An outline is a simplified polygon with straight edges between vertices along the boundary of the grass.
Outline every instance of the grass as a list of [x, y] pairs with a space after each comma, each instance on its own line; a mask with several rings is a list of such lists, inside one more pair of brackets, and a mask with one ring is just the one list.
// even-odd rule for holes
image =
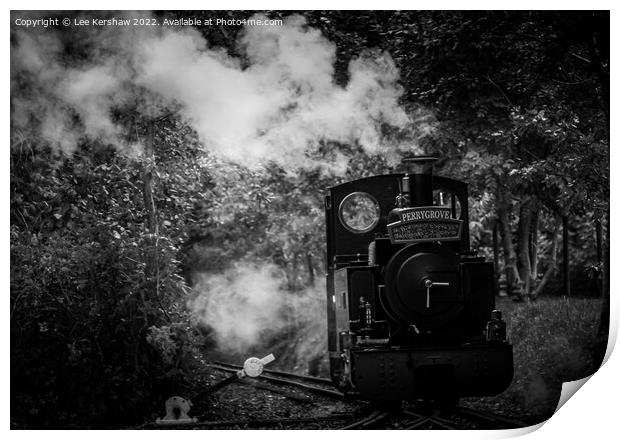
[[514, 303], [507, 299], [498, 300], [497, 307], [502, 310], [507, 321], [509, 338], [513, 344], [515, 372], [513, 382], [507, 391], [499, 396], [484, 400], [497, 406], [507, 406], [512, 410], [531, 416], [542, 421], [552, 415], [558, 403], [563, 382], [576, 380], [594, 373], [600, 365], [600, 347], [606, 345], [606, 335], [604, 341], [597, 337], [602, 300], [598, 299], [564, 298], [541, 298], [534, 302]]

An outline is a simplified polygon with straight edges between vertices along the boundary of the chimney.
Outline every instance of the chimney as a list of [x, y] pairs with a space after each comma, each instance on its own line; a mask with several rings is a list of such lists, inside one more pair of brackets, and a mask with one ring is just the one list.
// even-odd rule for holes
[[433, 182], [432, 178], [433, 170], [433, 165], [438, 159], [432, 156], [414, 156], [402, 159], [406, 166], [406, 179], [408, 175], [410, 190], [410, 203], [412, 207], [421, 206], [433, 206]]

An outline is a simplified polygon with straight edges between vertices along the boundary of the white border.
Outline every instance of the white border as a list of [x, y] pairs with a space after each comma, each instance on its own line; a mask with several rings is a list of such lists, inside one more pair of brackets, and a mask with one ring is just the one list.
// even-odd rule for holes
[[[54, 2], [34, 1], [9, 1], [7, 7], [17, 10], [74, 9], [136, 10], [169, 9], [295, 9], [299, 10], [316, 9], [510, 9], [526, 10], [531, 9], [611, 9], [611, 65], [615, 67], [614, 48], [618, 48], [617, 33], [617, 2], [596, 0], [585, 2], [555, 0], [537, 1], [528, 0], [516, 1], [482, 1], [468, 2], [429, 0], [411, 2], [390, 0], [353, 2], [316, 0], [293, 3], [289, 1], [266, 1], [259, 4], [236, 0], [230, 0], [225, 2], [189, 1], [180, 0], [175, 2], [149, 1], [128, 1], [111, 0], [104, 2], [94, 2], [58, 1]], [[617, 418], [617, 395], [620, 390], [620, 361], [616, 352], [601, 368], [550, 420], [537, 430], [529, 429], [508, 431], [408, 432], [390, 432], [390, 435], [420, 438], [469, 438], [473, 439], [508, 438], [532, 432], [528, 438], [541, 439], [562, 437], [577, 438], [612, 438], [618, 433]], [[249, 436], [290, 438], [291, 431], [230, 432], [174, 431], [144, 432], [118, 431], [113, 435], [169, 439], [173, 436], [206, 436], [229, 437]], [[5, 179], [5, 190], [2, 194], [3, 220], [5, 235], [5, 244], [2, 264], [4, 285], [8, 286], [9, 276], [8, 230], [9, 226], [9, 165], [6, 149], [3, 163]], [[616, 201], [619, 180], [612, 173], [611, 184], [612, 195], [611, 216], [614, 233], [611, 238], [611, 255], [612, 267], [617, 258], [618, 241], [617, 236], [618, 205]], [[4, 383], [4, 398], [5, 430], [9, 427], [10, 409], [9, 361], [7, 356], [2, 363]], [[22, 431], [11, 431], [10, 435], [18, 438], [34, 436], [40, 437], [58, 434], [67, 437], [82, 438], [85, 432], [73, 431], [38, 432]], [[617, 298], [612, 294], [610, 346], [614, 345], [617, 338], [619, 311]], [[364, 434], [357, 432], [339, 433], [328, 431], [300, 431], [293, 435], [312, 439], [317, 435], [356, 437]], [[614, 69], [611, 80], [611, 101], [612, 127], [617, 127], [618, 113]], [[5, 74], [5, 110], [8, 114], [9, 77], [8, 46], [5, 42], [3, 55]], [[5, 330], [2, 335], [5, 354], [9, 347], [9, 320], [5, 320]], [[611, 148], [611, 166], [614, 171], [618, 170], [617, 155]], [[5, 128], [4, 139], [8, 141], [9, 115], [5, 114], [3, 119]], [[618, 280], [612, 269], [611, 292], [617, 292]], [[3, 10], [3, 23], [9, 23], [9, 8]], [[101, 438], [110, 434], [100, 431], [86, 434]], [[5, 307], [9, 304], [5, 296]], [[5, 31], [9, 35], [9, 25]]]

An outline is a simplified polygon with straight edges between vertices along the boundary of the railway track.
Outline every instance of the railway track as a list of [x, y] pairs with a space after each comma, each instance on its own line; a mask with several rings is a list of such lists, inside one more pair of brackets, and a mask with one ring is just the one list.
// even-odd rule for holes
[[[372, 407], [373, 409], [369, 414], [339, 429], [378, 429], [382, 426], [400, 429], [512, 429], [526, 426], [525, 424], [516, 420], [488, 412], [462, 406], [458, 406], [447, 411], [425, 408], [417, 409], [414, 404], [413, 408], [404, 409], [398, 408]], [[338, 399], [346, 399], [345, 394], [333, 389], [333, 385], [329, 379], [269, 369], [265, 369], [258, 380], [266, 381], [299, 388], [318, 394]], [[222, 362], [210, 362], [211, 366], [222, 371], [231, 372], [237, 371], [243, 366]]]
[[[307, 382], [325, 385], [329, 386], [333, 386], [331, 380], [327, 378], [312, 376], [302, 375], [293, 373], [270, 369], [264, 369], [262, 374], [266, 373], [273, 376], [299, 380]], [[234, 369], [241, 369], [243, 365], [239, 365], [217, 361], [213, 361], [208, 364], [216, 366]]]
[[[369, 429], [433, 430], [482, 429], [510, 429], [528, 426], [516, 420], [495, 414], [462, 406], [458, 406], [445, 411], [423, 404], [405, 403], [401, 405], [384, 406], [368, 403], [366, 407], [361, 410], [366, 416], [357, 411], [347, 412], [316, 417], [266, 418], [214, 421], [199, 421], [191, 424], [166, 426], [149, 424], [143, 425], [143, 429], [235, 429], [255, 429], [259, 428], [276, 429], [339, 429], [346, 430]], [[329, 379], [286, 372], [277, 370], [265, 369], [261, 375], [248, 381], [244, 379], [244, 384], [282, 394], [296, 402], [314, 403], [315, 399], [289, 391], [291, 387], [334, 399], [345, 400], [345, 395], [335, 389]], [[242, 369], [241, 365], [213, 361], [208, 364], [216, 370], [228, 373], [235, 373]], [[284, 388], [273, 388], [268, 382], [284, 386]]]
[[455, 410], [456, 415], [462, 417], [477, 420], [480, 424], [485, 425], [490, 429], [512, 429], [525, 427], [527, 424], [520, 421], [499, 415], [484, 411], [466, 407], [458, 406]]
[[[265, 369], [261, 375], [256, 379], [259, 381], [267, 381], [283, 385], [296, 387], [313, 393], [338, 399], [345, 399], [345, 395], [333, 388], [333, 385], [329, 379], [303, 375], [275, 370]], [[212, 368], [231, 373], [239, 371], [243, 366], [220, 362], [210, 362], [209, 364]]]
[[456, 407], [449, 410], [430, 409], [426, 408], [419, 410], [415, 409], [396, 408], [376, 409], [366, 416], [340, 428], [344, 430], [359, 429], [396, 429], [409, 430], [434, 429], [450, 430], [465, 429], [512, 429], [526, 427], [524, 423], [498, 415], [465, 407]]

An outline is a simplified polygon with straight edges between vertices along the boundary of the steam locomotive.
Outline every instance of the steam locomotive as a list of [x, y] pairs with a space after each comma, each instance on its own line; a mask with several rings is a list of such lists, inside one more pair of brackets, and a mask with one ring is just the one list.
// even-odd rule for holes
[[510, 385], [513, 375], [512, 345], [506, 340], [506, 325], [495, 305], [494, 263], [487, 262], [470, 250], [468, 214], [468, 188], [465, 182], [433, 175], [434, 157], [417, 157], [405, 160], [408, 170], [404, 173], [372, 176], [331, 187], [325, 197], [327, 253], [327, 287], [328, 343], [331, 379], [336, 386], [344, 392], [370, 401], [385, 402], [422, 399], [448, 405], [455, 404], [461, 397], [499, 394]]

